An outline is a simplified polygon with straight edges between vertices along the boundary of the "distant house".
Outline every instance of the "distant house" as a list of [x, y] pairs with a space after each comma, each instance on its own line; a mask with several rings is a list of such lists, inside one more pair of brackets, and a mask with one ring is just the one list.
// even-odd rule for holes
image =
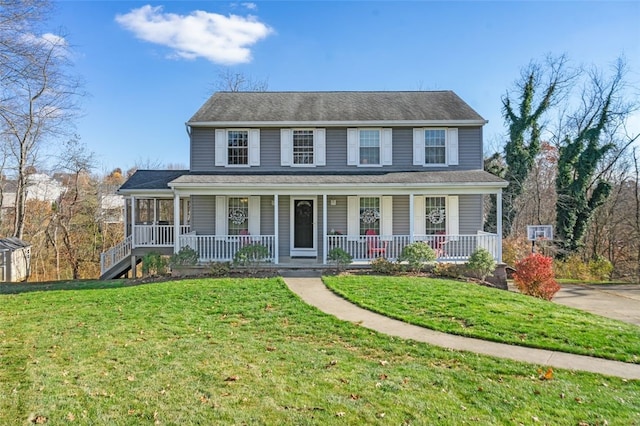
[[214, 94], [186, 124], [190, 140], [190, 170], [137, 170], [117, 192], [125, 198], [125, 241], [102, 255], [102, 278], [111, 278], [126, 272], [149, 250], [170, 254], [188, 246], [197, 251], [201, 262], [229, 261], [248, 242], [266, 247], [270, 263], [295, 265], [302, 257], [326, 266], [329, 252], [338, 247], [351, 254], [355, 262], [368, 263], [377, 257], [396, 259], [406, 245], [419, 241], [432, 245], [440, 261], [465, 261], [479, 247], [489, 250], [497, 261], [501, 261], [501, 211], [497, 214], [496, 233], [484, 232], [483, 204], [486, 197], [495, 196], [500, 210], [502, 190], [508, 183], [483, 170], [483, 127], [486, 121], [452, 91], [426, 92], [222, 92]]
[[30, 271], [31, 249], [31, 245], [17, 238], [6, 238], [0, 239], [0, 281], [7, 282], [17, 282], [24, 281], [29, 277]]

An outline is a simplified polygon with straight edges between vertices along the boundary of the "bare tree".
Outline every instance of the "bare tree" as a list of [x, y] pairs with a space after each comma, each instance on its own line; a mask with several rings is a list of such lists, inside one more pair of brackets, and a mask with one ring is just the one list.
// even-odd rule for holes
[[214, 85], [214, 90], [217, 91], [240, 92], [264, 92], [268, 90], [268, 79], [256, 79], [249, 75], [239, 72], [235, 72], [228, 68], [219, 68], [217, 74], [217, 79]]
[[6, 19], [0, 24], [2, 65], [0, 71], [2, 77], [0, 99], [0, 141], [7, 147], [9, 154], [8, 168], [16, 177], [13, 236], [22, 238], [26, 211], [27, 169], [37, 163], [38, 154], [45, 143], [68, 133], [71, 128], [71, 121], [78, 110], [78, 102], [82, 93], [79, 79], [70, 74], [70, 50], [65, 38], [60, 35], [38, 32], [39, 26], [48, 15], [50, 5], [45, 1], [23, 1], [3, 0], [0, 6], [0, 19]]

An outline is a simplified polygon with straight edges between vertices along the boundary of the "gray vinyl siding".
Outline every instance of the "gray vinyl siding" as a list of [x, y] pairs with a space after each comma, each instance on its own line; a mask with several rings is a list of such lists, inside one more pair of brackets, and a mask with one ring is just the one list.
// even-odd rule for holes
[[[339, 232], [345, 236], [347, 233], [347, 222], [348, 218], [347, 207], [347, 196], [329, 196], [327, 197], [329, 201], [327, 208], [327, 222], [328, 224], [327, 229], [329, 233], [332, 230]], [[336, 206], [331, 205], [330, 200], [336, 200]]]
[[275, 231], [274, 222], [274, 206], [272, 205], [274, 198], [271, 196], [261, 196], [260, 203], [260, 231], [261, 235], [274, 235]]
[[290, 210], [291, 196], [279, 196], [279, 217], [278, 221], [279, 227], [279, 255], [286, 257], [290, 256]]
[[276, 170], [281, 168], [280, 164], [281, 160], [280, 153], [280, 129], [266, 128], [268, 129], [260, 129], [260, 169]]
[[459, 165], [456, 169], [465, 170], [483, 169], [483, 135], [481, 127], [475, 127], [471, 128], [459, 128], [458, 132], [459, 154]]
[[215, 196], [205, 196], [191, 196], [191, 231], [195, 231], [199, 235], [211, 235], [215, 234]]
[[483, 229], [482, 216], [483, 218], [483, 199], [482, 195], [459, 195], [459, 232], [463, 235], [476, 234], [478, 231]]
[[[430, 168], [427, 170], [474, 170], [483, 168], [483, 154], [482, 127], [460, 127], [458, 131], [459, 155], [459, 165], [435, 168]], [[215, 167], [215, 128], [193, 128], [191, 132], [191, 171], [203, 172], [226, 169], [222, 166]], [[326, 166], [318, 166], [311, 170], [336, 172], [357, 170], [371, 171], [371, 168], [363, 168], [356, 166], [347, 166], [347, 128], [326, 128]], [[385, 171], [425, 171], [425, 166], [413, 166], [413, 127], [394, 127], [392, 131], [392, 165], [379, 168]], [[246, 172], [259, 171], [278, 172], [295, 170], [299, 169], [280, 165], [280, 128], [261, 128], [260, 133], [260, 166], [248, 168]]]
[[214, 163], [215, 142], [214, 129], [206, 128], [192, 128], [190, 138], [191, 143], [190, 162], [190, 171], [209, 171], [213, 169]]
[[409, 235], [410, 231], [410, 226], [409, 221], [410, 217], [409, 212], [409, 195], [402, 195], [400, 196], [393, 196], [393, 234], [398, 235]]

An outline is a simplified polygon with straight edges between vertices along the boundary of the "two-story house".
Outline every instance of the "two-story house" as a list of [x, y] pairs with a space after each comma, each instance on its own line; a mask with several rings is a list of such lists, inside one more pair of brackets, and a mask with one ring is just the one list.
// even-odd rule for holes
[[267, 246], [272, 264], [292, 264], [299, 258], [309, 258], [326, 265], [329, 250], [341, 246], [358, 262], [367, 262], [378, 256], [396, 259], [405, 245], [415, 241], [425, 241], [435, 248], [441, 261], [463, 261], [479, 247], [488, 248], [499, 261], [501, 257], [501, 222], [498, 218], [496, 235], [483, 232], [483, 197], [496, 194], [500, 210], [502, 189], [507, 183], [483, 170], [483, 125], [487, 122], [452, 91], [414, 92], [220, 92], [213, 95], [186, 124], [190, 140], [190, 170], [176, 171], [138, 170], [118, 191], [126, 200], [125, 242], [103, 256], [103, 277], [119, 275], [149, 249], [172, 253], [187, 245], [197, 251], [202, 262], [232, 260], [236, 251], [249, 242]]

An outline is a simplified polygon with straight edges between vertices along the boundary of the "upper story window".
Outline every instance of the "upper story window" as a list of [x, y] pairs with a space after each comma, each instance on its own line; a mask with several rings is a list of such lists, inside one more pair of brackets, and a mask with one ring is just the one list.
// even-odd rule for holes
[[293, 130], [293, 165], [314, 165], [314, 130]]
[[458, 128], [415, 128], [413, 132], [414, 161], [414, 165], [431, 166], [443, 166], [458, 165]]
[[359, 130], [359, 165], [380, 165], [380, 130], [367, 130]]
[[324, 166], [326, 163], [326, 131], [324, 128], [306, 129], [289, 129], [285, 128], [280, 130], [281, 138], [280, 142], [281, 154], [281, 166], [307, 167]]
[[248, 165], [249, 152], [248, 135], [248, 131], [244, 130], [229, 130], [227, 133], [227, 165]]
[[347, 164], [365, 167], [368, 166], [383, 166], [392, 164], [392, 129], [388, 128], [377, 129], [355, 128], [347, 129]]
[[260, 166], [260, 129], [215, 129], [215, 166]]
[[446, 164], [446, 134], [444, 129], [427, 129], [425, 132], [425, 164], [436, 165], [442, 165]]

